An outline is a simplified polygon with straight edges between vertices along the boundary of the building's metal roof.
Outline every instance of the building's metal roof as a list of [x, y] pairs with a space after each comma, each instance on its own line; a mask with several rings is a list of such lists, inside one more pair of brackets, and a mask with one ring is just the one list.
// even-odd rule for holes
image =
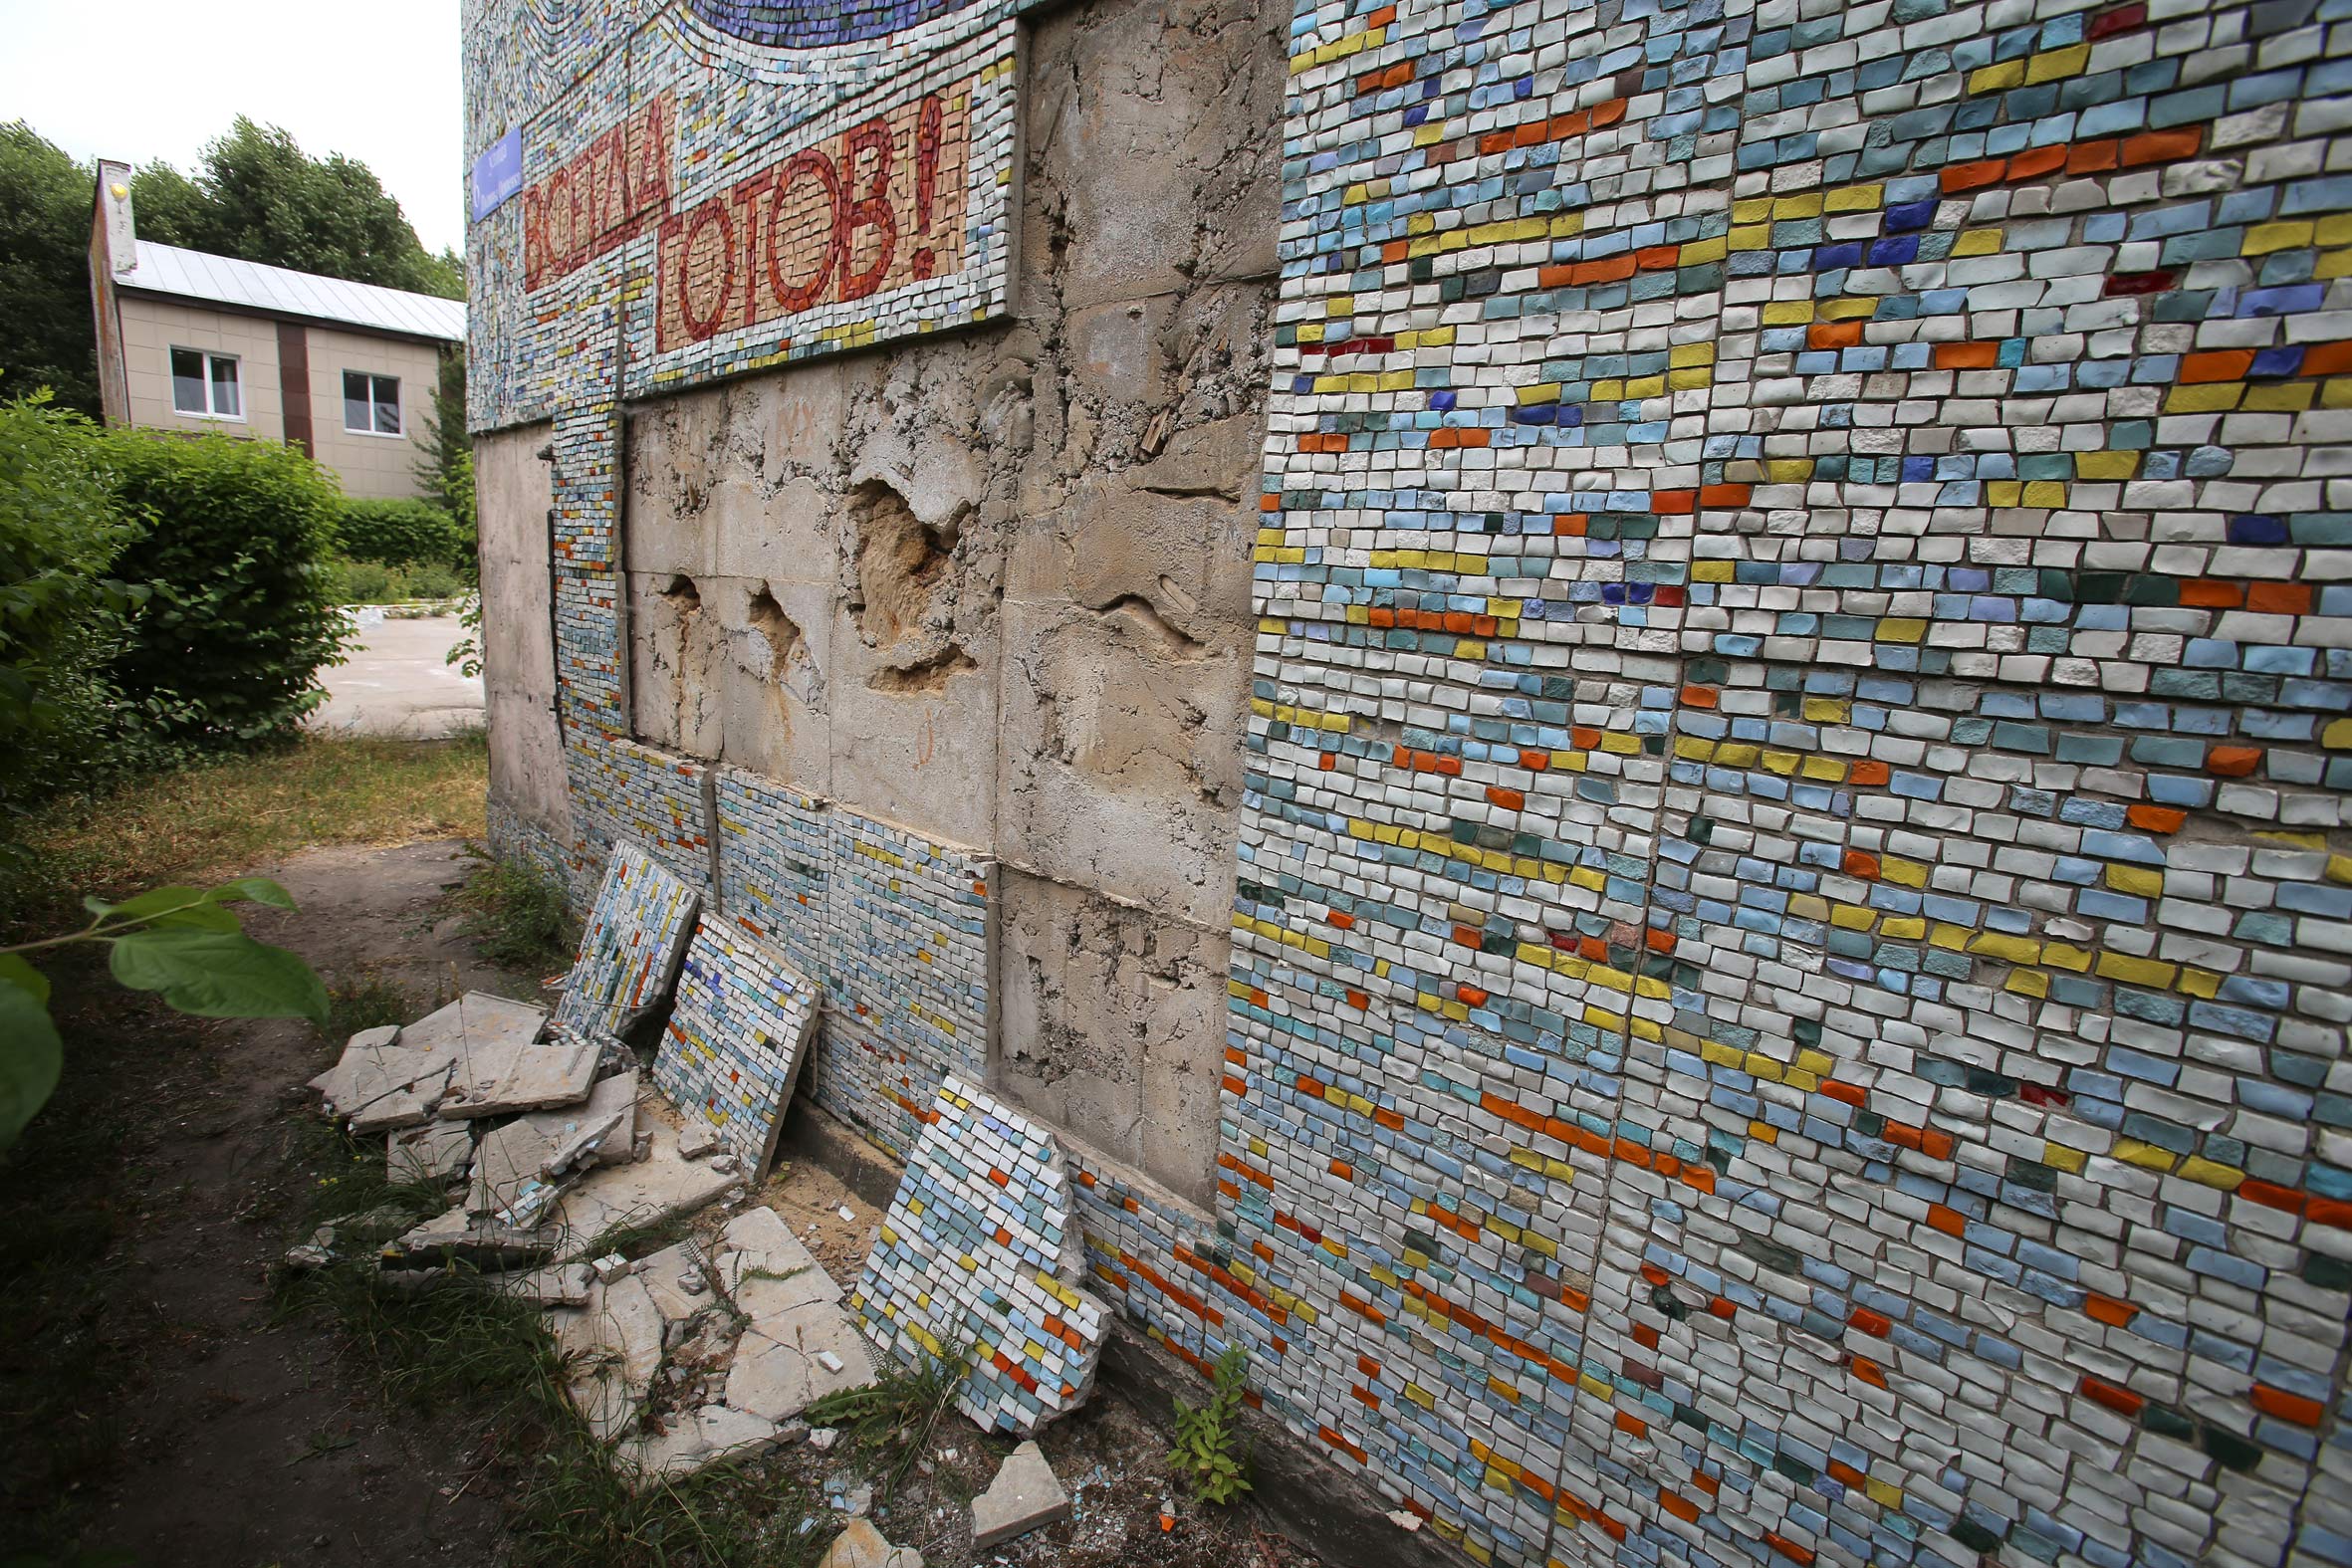
[[271, 314], [452, 341], [465, 339], [467, 308], [463, 302], [357, 283], [189, 250], [140, 239], [135, 244], [136, 266], [115, 273], [117, 287], [231, 306]]

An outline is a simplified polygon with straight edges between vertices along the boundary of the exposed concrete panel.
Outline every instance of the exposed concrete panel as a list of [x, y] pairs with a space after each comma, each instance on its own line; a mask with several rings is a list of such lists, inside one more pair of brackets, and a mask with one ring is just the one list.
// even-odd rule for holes
[[572, 839], [569, 788], [553, 702], [556, 690], [547, 518], [553, 503], [552, 470], [538, 455], [553, 434], [544, 423], [477, 437], [474, 447], [479, 523], [479, 551], [483, 607], [482, 642], [490, 744], [490, 793], [562, 843]]
[[747, 767], [930, 835], [987, 850], [1024, 873], [1005, 882], [1003, 1077], [1010, 1092], [1192, 1200], [1211, 1196], [1226, 944], [1252, 641], [1248, 566], [1258, 519], [1289, 7], [1246, 0], [1121, 1], [1057, 11], [1030, 40], [1016, 321], [872, 354], [820, 360], [630, 409], [625, 514], [633, 724], [647, 744]]
[[1002, 873], [1001, 1088], [1024, 1106], [1205, 1207], [1212, 1199], [1230, 943], [1222, 933], [1171, 922], [1158, 911], [1117, 904], [1085, 890], [1019, 873]]

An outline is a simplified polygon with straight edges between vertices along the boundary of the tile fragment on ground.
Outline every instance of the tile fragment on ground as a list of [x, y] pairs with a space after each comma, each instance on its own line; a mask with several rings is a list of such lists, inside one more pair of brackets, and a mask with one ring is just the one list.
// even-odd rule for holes
[[973, 1550], [984, 1551], [1036, 1528], [1067, 1516], [1071, 1508], [1070, 1499], [1035, 1440], [1025, 1441], [1006, 1458], [988, 1488], [972, 1499]]

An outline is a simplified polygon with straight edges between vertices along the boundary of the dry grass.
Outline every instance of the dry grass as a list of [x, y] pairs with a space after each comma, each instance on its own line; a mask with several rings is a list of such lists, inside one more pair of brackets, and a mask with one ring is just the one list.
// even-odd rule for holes
[[28, 862], [0, 887], [0, 928], [39, 928], [77, 920], [82, 894], [118, 897], [150, 886], [235, 874], [309, 845], [384, 845], [426, 837], [483, 832], [488, 747], [479, 733], [440, 743], [309, 736], [284, 749], [181, 769], [129, 783], [104, 795], [56, 800], [34, 813], [14, 836], [31, 850]]

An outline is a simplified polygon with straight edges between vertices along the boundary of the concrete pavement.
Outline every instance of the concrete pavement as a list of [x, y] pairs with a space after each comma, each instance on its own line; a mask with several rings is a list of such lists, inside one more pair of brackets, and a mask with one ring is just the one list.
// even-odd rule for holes
[[484, 724], [485, 696], [481, 679], [463, 677], [444, 658], [465, 633], [456, 615], [443, 615], [414, 619], [384, 619], [365, 627], [349, 663], [322, 672], [329, 700], [305, 720], [312, 731], [418, 739], [440, 739]]

